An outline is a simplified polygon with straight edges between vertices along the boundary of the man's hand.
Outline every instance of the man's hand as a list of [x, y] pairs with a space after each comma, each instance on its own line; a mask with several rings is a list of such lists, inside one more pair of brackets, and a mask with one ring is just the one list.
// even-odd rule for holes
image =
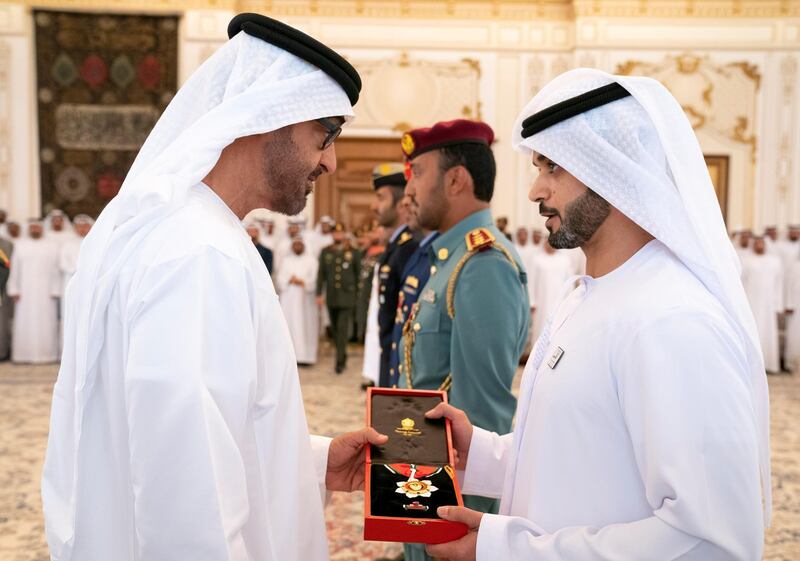
[[363, 489], [364, 484], [365, 456], [365, 446], [370, 444], [379, 445], [385, 444], [388, 440], [388, 436], [380, 434], [372, 428], [365, 428], [358, 431], [347, 433], [334, 438], [330, 444], [327, 463], [326, 488], [331, 491], [341, 491], [350, 492]]
[[317, 296], [316, 299], [317, 306], [320, 308], [322, 308], [324, 304], [324, 300], [323, 296]]
[[10, 298], [16, 303], [20, 301], [20, 297], [19, 295], [10, 296], [12, 297]]
[[453, 444], [457, 453], [457, 459], [456, 468], [462, 471], [466, 467], [470, 445], [473, 433], [473, 426], [469, 420], [465, 412], [448, 404], [440, 403], [436, 407], [425, 413], [426, 418], [433, 419], [444, 417], [451, 421], [451, 425], [453, 440]]
[[441, 518], [446, 520], [465, 523], [469, 529], [468, 533], [460, 539], [446, 543], [426, 546], [426, 552], [430, 557], [445, 559], [449, 561], [475, 561], [478, 532], [483, 513], [463, 507], [451, 506], [437, 508], [437, 513]]

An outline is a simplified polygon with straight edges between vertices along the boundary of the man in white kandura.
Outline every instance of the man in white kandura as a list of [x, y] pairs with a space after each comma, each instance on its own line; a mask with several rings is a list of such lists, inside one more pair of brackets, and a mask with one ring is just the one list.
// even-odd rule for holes
[[430, 555], [454, 561], [469, 559], [515, 561], [760, 561], [766, 520], [771, 510], [768, 435], [768, 392], [756, 329], [738, 273], [738, 265], [698, 143], [680, 106], [661, 84], [649, 78], [613, 76], [596, 70], [579, 69], [563, 74], [541, 90], [523, 110], [513, 130], [513, 145], [530, 156], [539, 174], [529, 194], [547, 220], [550, 244], [558, 248], [581, 247], [587, 256], [587, 275], [565, 287], [565, 296], [540, 337], [523, 375], [514, 433], [502, 436], [472, 426], [462, 411], [441, 404], [427, 416], [453, 419], [454, 442], [464, 474], [462, 492], [501, 497], [500, 515], [483, 514], [459, 507], [442, 507], [440, 516], [466, 523], [472, 531], [458, 541], [427, 547]]
[[537, 256], [533, 270], [529, 275], [529, 282], [533, 285], [531, 305], [534, 310], [531, 328], [535, 340], [542, 332], [548, 319], [554, 310], [560, 303], [566, 281], [575, 274], [575, 268], [574, 261], [568, 250], [555, 250], [546, 239], [543, 243], [543, 251]]
[[315, 561], [329, 558], [322, 504], [327, 489], [349, 491], [363, 488], [364, 443], [387, 441], [370, 428], [329, 439], [309, 436], [291, 340], [271, 280], [240, 219], [256, 207], [294, 215], [302, 209], [317, 177], [336, 170], [333, 142], [357, 99], [361, 83], [355, 70], [336, 53], [302, 33], [261, 15], [241, 14], [228, 27], [229, 41], [200, 66], [176, 95], [142, 147], [120, 191], [100, 215], [82, 249], [75, 277], [68, 287], [64, 354], [54, 394], [42, 494], [51, 558], [61, 561]]
[[49, 241], [44, 233], [44, 226], [40, 220], [31, 220], [28, 225], [28, 237], [15, 241], [10, 263], [10, 273], [6, 288], [7, 293], [14, 303], [14, 317], [12, 327], [12, 338], [11, 361], [19, 363], [50, 363], [58, 360], [59, 347], [58, 340], [58, 302], [55, 296], [61, 280], [58, 266], [59, 254], [57, 245]]
[[284, 257], [280, 271], [277, 276], [276, 283], [281, 305], [295, 349], [296, 359], [299, 364], [310, 365], [316, 363], [319, 337], [319, 318], [315, 295], [316, 283], [319, 261], [306, 247], [302, 237], [298, 236], [292, 240], [291, 252]]
[[742, 261], [742, 282], [755, 319], [763, 353], [766, 372], [774, 373], [780, 372], [779, 333], [778, 325], [779, 315], [783, 313], [785, 308], [784, 275], [782, 262], [775, 250], [768, 252], [765, 236], [755, 236], [752, 240], [752, 254]]
[[65, 298], [66, 288], [69, 282], [76, 272], [80, 248], [84, 239], [88, 234], [94, 221], [91, 217], [85, 214], [81, 214], [76, 216], [72, 222], [73, 226], [74, 235], [64, 239], [62, 244], [58, 253], [58, 267], [60, 275], [60, 281], [57, 285], [53, 296], [59, 298], [61, 317], [59, 332], [59, 344], [63, 346], [63, 327], [65, 312]]

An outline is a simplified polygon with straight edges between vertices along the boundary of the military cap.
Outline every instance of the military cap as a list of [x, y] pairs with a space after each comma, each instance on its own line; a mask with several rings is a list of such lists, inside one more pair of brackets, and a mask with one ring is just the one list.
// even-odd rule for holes
[[372, 178], [374, 190], [384, 186], [392, 186], [405, 187], [406, 183], [405, 170], [404, 164], [400, 163], [384, 163], [376, 166], [373, 170]]
[[479, 144], [490, 146], [494, 139], [494, 132], [488, 124], [481, 122], [461, 119], [451, 121], [440, 122], [431, 127], [415, 129], [405, 133], [401, 140], [401, 148], [407, 160], [411, 160], [428, 151], [449, 146], [464, 144]]

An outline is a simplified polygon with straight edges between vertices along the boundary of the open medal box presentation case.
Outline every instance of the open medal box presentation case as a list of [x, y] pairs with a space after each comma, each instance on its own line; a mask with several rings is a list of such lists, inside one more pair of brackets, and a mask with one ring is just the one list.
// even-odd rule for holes
[[444, 419], [430, 420], [423, 415], [439, 403], [447, 400], [446, 392], [379, 388], [369, 388], [367, 395], [367, 423], [380, 433], [390, 436], [388, 442], [382, 446], [369, 446], [366, 453], [365, 486], [365, 515], [364, 540], [431, 544], [448, 542], [464, 536], [469, 531], [465, 524], [443, 520], [435, 513], [439, 506], [464, 506], [456, 477], [450, 422]]

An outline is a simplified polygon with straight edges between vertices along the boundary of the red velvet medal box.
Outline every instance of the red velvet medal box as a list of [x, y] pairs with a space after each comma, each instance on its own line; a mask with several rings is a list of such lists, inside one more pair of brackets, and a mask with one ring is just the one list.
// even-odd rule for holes
[[381, 388], [369, 388], [367, 395], [367, 424], [390, 438], [384, 446], [370, 446], [366, 453], [365, 486], [365, 515], [364, 540], [432, 544], [448, 542], [464, 536], [469, 531], [465, 524], [443, 520], [435, 513], [438, 506], [464, 506], [456, 477], [450, 422], [444, 419], [432, 420], [424, 418], [424, 413], [447, 399], [446, 392]]

